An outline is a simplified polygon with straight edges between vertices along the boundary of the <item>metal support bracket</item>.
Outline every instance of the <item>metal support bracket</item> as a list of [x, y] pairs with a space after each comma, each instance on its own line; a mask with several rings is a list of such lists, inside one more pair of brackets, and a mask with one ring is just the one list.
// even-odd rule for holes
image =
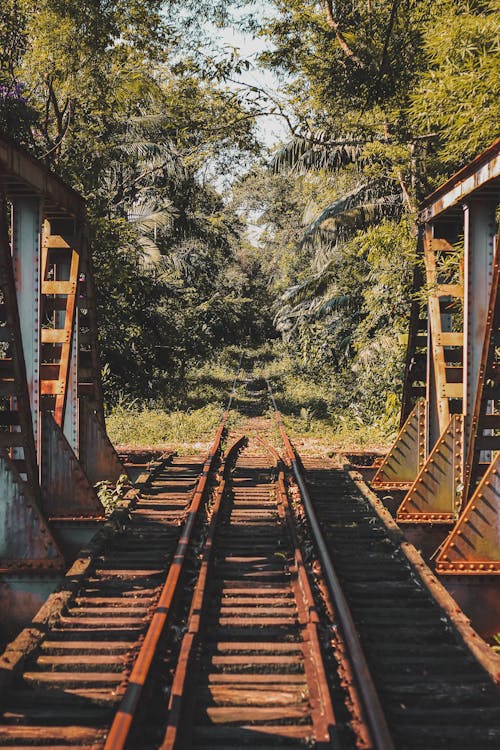
[[500, 453], [498, 453], [466, 507], [456, 526], [450, 534], [436, 560], [436, 571], [440, 574], [482, 574], [487, 575], [500, 574]]
[[22, 479], [14, 463], [2, 450], [0, 456], [0, 496], [2, 500], [0, 507], [0, 569], [4, 572], [21, 568], [25, 565], [32, 566], [35, 561], [38, 566], [45, 562], [53, 568], [63, 568], [63, 559], [51, 533], [37, 505], [36, 499], [28, 483]]
[[397, 514], [397, 521], [404, 523], [455, 523], [461, 508], [463, 484], [462, 465], [464, 417], [455, 413], [451, 418], [447, 427], [437, 442], [402, 503]]
[[42, 417], [42, 486], [43, 506], [46, 514], [51, 520], [59, 517], [78, 516], [88, 518], [103, 518], [105, 514], [102, 506], [91, 483], [82, 468], [63, 432], [50, 412], [45, 412]]
[[395, 442], [381, 464], [372, 481], [372, 485], [376, 490], [409, 489], [425, 463], [426, 443], [426, 404], [425, 400], [418, 400], [399, 433]]
[[116, 482], [121, 475], [127, 473], [108, 437], [104, 426], [99, 418], [97, 409], [85, 399], [80, 398], [80, 461], [87, 476], [94, 486], [97, 482], [106, 480]]

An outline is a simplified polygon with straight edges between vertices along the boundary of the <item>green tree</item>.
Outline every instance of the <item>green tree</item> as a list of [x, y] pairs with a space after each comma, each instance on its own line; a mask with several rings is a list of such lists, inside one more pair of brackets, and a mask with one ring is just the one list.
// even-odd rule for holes
[[498, 0], [475, 2], [440, 0], [433, 23], [424, 26], [423, 44], [427, 65], [412, 91], [410, 115], [419, 133], [436, 133], [436, 147], [432, 155], [438, 165], [434, 182], [460, 166], [490, 144], [497, 137], [500, 116], [500, 4]]

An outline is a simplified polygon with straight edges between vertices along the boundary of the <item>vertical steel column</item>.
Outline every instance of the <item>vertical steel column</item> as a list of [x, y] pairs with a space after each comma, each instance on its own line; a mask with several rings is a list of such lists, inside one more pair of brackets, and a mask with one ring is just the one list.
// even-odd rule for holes
[[438, 399], [432, 354], [432, 345], [430, 325], [429, 319], [427, 337], [428, 335], [427, 352], [427, 380], [426, 403], [428, 412], [427, 415], [427, 421], [428, 429], [426, 437], [426, 457], [429, 455], [439, 439], [441, 432], [438, 417]]
[[40, 317], [41, 209], [39, 200], [30, 198], [17, 198], [13, 203], [13, 265], [20, 320], [20, 324], [32, 418], [37, 462], [40, 467], [40, 333]]
[[482, 200], [471, 200], [464, 207], [464, 380], [463, 411], [465, 418], [464, 450], [463, 455], [467, 457], [469, 446], [471, 421], [479, 385], [479, 376], [487, 319], [488, 306], [491, 288], [495, 235], [495, 204]]
[[[427, 388], [426, 392], [427, 416], [426, 457], [430, 454], [440, 437], [442, 432], [439, 419], [438, 398], [433, 355], [433, 346], [431, 326], [431, 316], [429, 308], [429, 301], [427, 301], [428, 316], [427, 333], [427, 353], [426, 376]], [[434, 236], [434, 226], [430, 223], [423, 226], [423, 234]], [[429, 284], [428, 275], [426, 271], [425, 280], [425, 284]]]
[[[78, 457], [78, 384], [78, 304], [76, 304], [71, 336], [71, 351], [69, 357], [64, 406], [64, 412], [62, 426], [63, 432], [74, 453]], [[70, 281], [73, 253], [68, 249], [67, 258], [58, 262], [58, 281]], [[64, 328], [66, 320], [66, 309], [56, 312], [56, 328]], [[69, 247], [74, 247], [75, 238], [71, 240], [67, 239]]]
[[78, 320], [79, 314], [77, 305], [75, 315], [72, 339], [72, 345], [69, 363], [69, 367], [63, 426], [63, 431], [66, 438], [76, 456], [79, 457], [79, 419], [78, 396], [78, 353], [79, 349]]

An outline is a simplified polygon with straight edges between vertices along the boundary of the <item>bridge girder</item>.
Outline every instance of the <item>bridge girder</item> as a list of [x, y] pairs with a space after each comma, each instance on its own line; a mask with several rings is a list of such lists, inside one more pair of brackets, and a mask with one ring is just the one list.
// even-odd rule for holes
[[[500, 541], [497, 530], [500, 507], [500, 495], [495, 489], [500, 468], [500, 297], [498, 290], [500, 271], [500, 241], [496, 216], [500, 193], [500, 138], [462, 170], [451, 178], [424, 202], [419, 215], [419, 265], [415, 274], [416, 297], [412, 303], [401, 418], [402, 430], [373, 480], [375, 489], [390, 489], [398, 485], [408, 490], [397, 513], [397, 520], [406, 525], [440, 525], [450, 533], [436, 560], [437, 571], [443, 574], [500, 574]], [[424, 430], [424, 462], [407, 460], [400, 472], [397, 459], [405, 449], [408, 454], [408, 421], [416, 423], [416, 409], [426, 411], [417, 424]], [[451, 257], [455, 270], [455, 278], [447, 278]], [[412, 446], [415, 451], [422, 443], [421, 439]], [[391, 467], [387, 475], [383, 471], [384, 466]], [[457, 257], [463, 245], [463, 258]]]
[[32, 617], [66, 566], [65, 547], [74, 533], [84, 542], [105, 515], [93, 485], [101, 479], [116, 480], [124, 470], [106, 434], [97, 344], [97, 329], [91, 260], [89, 254], [84, 200], [36, 159], [7, 140], [0, 138], [0, 604], [10, 623]]

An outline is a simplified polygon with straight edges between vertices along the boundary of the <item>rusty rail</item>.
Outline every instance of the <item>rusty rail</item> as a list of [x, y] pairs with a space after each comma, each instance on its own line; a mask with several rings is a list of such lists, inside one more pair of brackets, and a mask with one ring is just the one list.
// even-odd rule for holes
[[357, 631], [351, 612], [329, 554], [297, 456], [285, 429], [282, 417], [277, 405], [269, 380], [266, 379], [266, 383], [285, 450], [286, 459], [294, 474], [302, 499], [311, 531], [315, 542], [324, 577], [333, 603], [348, 650], [357, 689], [362, 701], [362, 707], [366, 722], [369, 728], [374, 747], [378, 750], [395, 750], [395, 746], [388, 727], [386, 719]]
[[225, 475], [226, 467], [234, 455], [238, 452], [245, 442], [245, 438], [241, 438], [230, 449], [224, 459], [222, 470], [222, 478], [216, 489], [215, 497], [211, 512], [211, 517], [200, 570], [197, 582], [194, 591], [188, 621], [188, 629], [183, 639], [173, 682], [169, 704], [169, 720], [163, 741], [160, 750], [173, 750], [178, 734], [188, 671], [197, 637], [199, 633], [201, 616], [206, 590], [206, 586], [213, 553], [214, 543], [218, 518], [225, 487]]
[[[327, 747], [333, 742], [340, 747], [334, 711], [318, 633], [319, 618], [307, 574], [286, 489], [283, 463], [277, 451], [257, 435], [257, 440], [273, 458], [279, 474], [268, 486], [274, 489], [268, 507], [248, 509], [247, 504], [255, 501], [254, 490], [246, 485], [235, 490], [234, 479], [243, 470], [236, 461], [233, 475], [233, 458], [248, 441], [245, 436], [237, 440], [226, 456], [223, 476], [217, 488], [199, 574], [190, 603], [187, 628], [177, 660], [168, 707], [168, 719], [160, 750], [172, 750], [188, 746], [193, 714], [212, 710], [212, 704], [197, 703], [192, 695], [203, 695], [203, 686], [210, 685], [215, 693], [215, 711], [227, 712], [225, 720], [236, 734], [230, 738], [234, 744], [240, 731], [242, 741], [249, 741], [249, 733], [265, 732], [269, 739], [292, 739], [314, 741], [318, 747]], [[250, 532], [248, 513], [260, 521], [269, 513], [269, 505], [275, 509], [277, 517], [273, 520], [267, 515], [267, 532], [286, 536], [289, 561], [276, 561], [276, 544], [257, 538], [241, 543], [241, 526]], [[223, 579], [220, 611], [217, 605], [210, 633], [218, 646], [208, 645], [202, 635], [212, 602], [208, 587], [216, 590]], [[231, 672], [222, 676], [240, 678], [217, 685], [216, 663], [225, 659]], [[302, 682], [307, 685], [308, 707], [302, 706], [304, 690], [297, 685]], [[221, 741], [221, 736], [205, 737], [211, 747]], [[216, 535], [223, 552], [216, 558]], [[289, 697], [291, 705], [283, 706], [283, 693]], [[264, 467], [269, 459], [261, 459], [254, 466]], [[225, 694], [222, 703], [218, 702], [217, 694], [222, 690]], [[275, 627], [288, 628], [285, 634], [275, 632]], [[226, 619], [237, 632], [228, 633]], [[188, 713], [189, 700], [198, 707]], [[201, 668], [204, 659], [209, 660], [210, 667]], [[194, 678], [192, 670], [201, 670]], [[224, 745], [230, 737], [223, 735]], [[246, 461], [258, 460], [255, 455]], [[267, 697], [261, 692], [267, 687]], [[291, 663], [295, 668], [287, 672]]]
[[234, 378], [227, 406], [204, 464], [196, 485], [183, 530], [171, 565], [159, 599], [140, 649], [131, 672], [126, 691], [111, 726], [103, 750], [121, 750], [125, 747], [136, 711], [157, 649], [171, 610], [173, 600], [175, 596], [198, 513], [206, 488], [208, 478], [213, 470], [216, 457], [220, 450], [222, 438], [227, 423], [240, 369], [239, 367]]

